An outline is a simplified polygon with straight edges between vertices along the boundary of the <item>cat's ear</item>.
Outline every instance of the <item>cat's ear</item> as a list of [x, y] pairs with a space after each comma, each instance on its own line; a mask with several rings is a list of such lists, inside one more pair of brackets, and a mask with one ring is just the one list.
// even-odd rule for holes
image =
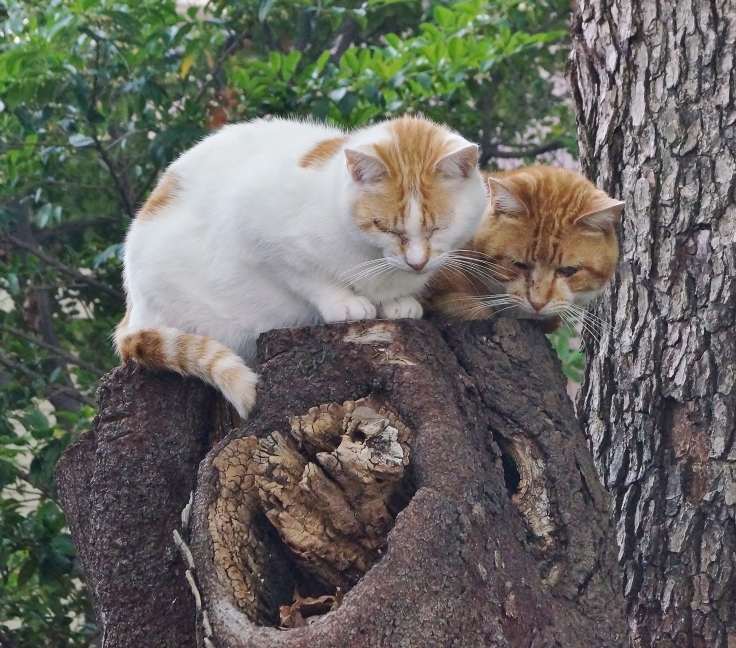
[[488, 186], [491, 210], [492, 214], [498, 216], [502, 215], [522, 218], [528, 216], [528, 210], [525, 204], [515, 195], [510, 186], [502, 181], [492, 177], [488, 177]]
[[593, 206], [593, 210], [582, 215], [576, 219], [575, 224], [591, 231], [600, 232], [612, 231], [617, 226], [625, 204], [623, 201], [617, 200], [606, 196], [597, 200]]
[[444, 148], [442, 157], [436, 163], [434, 167], [435, 171], [448, 178], [454, 179], [469, 178], [472, 173], [476, 168], [478, 163], [478, 146], [463, 139], [459, 138], [451, 140]]
[[352, 149], [344, 149], [347, 167], [354, 181], [363, 184], [370, 184], [378, 182], [388, 175], [388, 169], [384, 163], [375, 155], [364, 150]]

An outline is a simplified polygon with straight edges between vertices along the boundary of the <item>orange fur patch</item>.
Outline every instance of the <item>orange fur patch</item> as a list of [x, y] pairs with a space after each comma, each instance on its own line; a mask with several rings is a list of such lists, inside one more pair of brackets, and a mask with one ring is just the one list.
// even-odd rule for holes
[[123, 361], [134, 360], [139, 363], [154, 367], [168, 367], [163, 338], [158, 331], [151, 329], [142, 329], [126, 335], [121, 339], [119, 351]]
[[[478, 271], [489, 273], [504, 286], [505, 292], [543, 304], [555, 299], [561, 299], [567, 288], [573, 293], [593, 293], [603, 288], [615, 271], [618, 260], [618, 239], [613, 230], [595, 232], [574, 223], [580, 216], [599, 209], [602, 202], [611, 200], [582, 175], [563, 169], [543, 166], [533, 166], [503, 173], [485, 174], [501, 181], [506, 189], [526, 207], [527, 214], [494, 214], [490, 206], [465, 254], [478, 253], [478, 257], [499, 266], [495, 272], [479, 260]], [[471, 278], [444, 271], [435, 281], [427, 301], [428, 310], [435, 310], [450, 316], [465, 318], [473, 302], [467, 298], [490, 294], [492, 289]], [[565, 267], [575, 267], [580, 269], [570, 277], [562, 277], [555, 271]], [[519, 269], [514, 263], [523, 263], [535, 268], [535, 273]], [[504, 292], [500, 284], [495, 292]], [[481, 311], [482, 315], [487, 317], [491, 313]]]
[[171, 202], [178, 191], [180, 191], [181, 187], [178, 177], [170, 170], [163, 174], [158, 183], [146, 202], [137, 213], [136, 218], [145, 220], [151, 218], [164, 207]]
[[346, 136], [323, 140], [319, 142], [302, 157], [299, 162], [299, 166], [303, 168], [320, 168], [337, 154], [347, 140]]
[[230, 351], [223, 349], [216, 352], [215, 354], [206, 366], [206, 370], [211, 373], [214, 373], [215, 367], [219, 361], [231, 355]]
[[232, 366], [217, 372], [221, 383], [227, 385], [236, 385], [242, 377], [243, 373], [243, 368], [240, 366]]
[[[449, 134], [448, 130], [428, 120], [410, 117], [403, 117], [390, 122], [391, 140], [372, 145], [374, 152], [389, 170], [387, 181], [375, 190], [362, 195], [353, 204], [353, 216], [358, 226], [365, 230], [376, 228], [395, 231], [403, 230], [403, 222], [410, 212], [412, 196], [418, 200], [423, 218], [422, 226], [429, 229], [439, 224], [443, 216], [448, 213], [453, 196], [452, 190], [435, 171], [435, 166], [441, 158]], [[378, 225], [373, 221], [380, 220]]]

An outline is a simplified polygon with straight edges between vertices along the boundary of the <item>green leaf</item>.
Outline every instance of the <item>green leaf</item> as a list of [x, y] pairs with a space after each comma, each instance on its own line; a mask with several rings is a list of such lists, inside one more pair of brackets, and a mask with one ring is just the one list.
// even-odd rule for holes
[[398, 35], [392, 33], [388, 33], [384, 35], [384, 37], [387, 43], [396, 50], [400, 49], [401, 41]]
[[49, 424], [47, 417], [38, 409], [34, 408], [25, 413], [21, 418], [21, 421], [26, 429], [29, 430], [44, 428], [44, 429], [48, 428]]
[[69, 143], [73, 146], [77, 148], [86, 147], [91, 145], [95, 143], [95, 140], [91, 137], [78, 133], [69, 137]]
[[270, 66], [275, 73], [278, 73], [281, 67], [283, 59], [282, 55], [278, 52], [273, 51], [269, 53], [269, 60]]
[[74, 545], [71, 538], [68, 534], [63, 534], [52, 538], [50, 545], [51, 549], [56, 553], [62, 556], [69, 557], [74, 557], [76, 554]]
[[459, 38], [453, 38], [449, 40], [448, 49], [448, 53], [452, 60], [457, 60], [463, 56], [465, 49], [464, 41]]
[[112, 10], [106, 12], [116, 26], [122, 27], [122, 29], [130, 35], [136, 36], [136, 37], [141, 35], [141, 25], [130, 13], [122, 11]]
[[315, 63], [313, 74], [314, 75], [321, 73], [325, 65], [330, 57], [330, 52], [325, 50], [319, 57]]
[[448, 31], [454, 28], [456, 19], [453, 11], [447, 8], [438, 5], [434, 7], [433, 11], [435, 19], [440, 26], [447, 31]]
[[16, 273], [9, 272], [5, 275], [5, 279], [7, 287], [8, 292], [12, 295], [20, 295], [20, 287], [18, 277]]
[[15, 482], [17, 474], [16, 469], [13, 463], [7, 459], [0, 457], [0, 491], [7, 486]]
[[94, 257], [93, 266], [96, 270], [97, 269], [110, 260], [115, 258], [122, 259], [123, 243], [114, 243]]
[[283, 60], [281, 70], [281, 75], [284, 81], [289, 81], [293, 75], [301, 58], [301, 52], [297, 51], [292, 51]]
[[263, 23], [274, 4], [276, 0], [262, 0], [258, 12], [258, 18], [259, 22]]
[[37, 211], [35, 215], [35, 219], [36, 225], [40, 228], [44, 228], [52, 218], [54, 211], [53, 205], [50, 203], [46, 203]]
[[28, 558], [23, 564], [17, 575], [17, 586], [22, 587], [26, 585], [37, 572], [38, 566], [34, 559]]

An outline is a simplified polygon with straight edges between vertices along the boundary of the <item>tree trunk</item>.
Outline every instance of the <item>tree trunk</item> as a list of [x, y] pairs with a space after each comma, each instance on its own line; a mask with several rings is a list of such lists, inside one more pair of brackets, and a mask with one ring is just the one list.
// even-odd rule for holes
[[586, 421], [597, 469], [615, 504], [614, 514], [633, 644], [637, 646], [732, 648], [736, 645], [736, 496], [734, 431], [736, 416], [736, 208], [734, 197], [736, 158], [733, 57], [736, 50], [736, 5], [730, 0], [664, 2], [624, 0], [580, 0], [573, 27], [574, 46], [570, 74], [578, 116], [580, 155], [585, 170], [604, 189], [627, 202], [622, 230], [622, 265], [614, 283], [597, 305], [597, 314], [611, 324], [599, 343], [588, 339], [589, 363], [580, 401], [581, 420]]
[[[100, 388], [100, 412], [92, 432], [80, 438], [59, 462], [56, 477], [107, 648], [172, 646], [358, 648], [405, 646], [619, 648], [627, 632], [606, 503], [567, 394], [559, 363], [544, 336], [530, 324], [501, 320], [436, 327], [427, 322], [405, 321], [356, 323], [269, 332], [259, 343], [259, 405], [243, 427], [235, 429], [220, 396], [197, 381], [126, 366], [107, 375]], [[184, 558], [177, 558], [174, 535]]]

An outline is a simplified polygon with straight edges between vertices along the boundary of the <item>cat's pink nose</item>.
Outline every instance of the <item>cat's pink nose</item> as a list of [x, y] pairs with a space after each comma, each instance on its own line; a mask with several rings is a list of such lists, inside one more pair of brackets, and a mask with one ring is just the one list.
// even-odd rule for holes
[[422, 261], [414, 263], [407, 261], [407, 264], [416, 271], [421, 271], [425, 266], [427, 262], [427, 260], [422, 260]]
[[541, 310], [546, 306], [547, 302], [545, 301], [540, 301], [530, 298], [528, 300], [530, 304], [536, 311], [540, 311]]

